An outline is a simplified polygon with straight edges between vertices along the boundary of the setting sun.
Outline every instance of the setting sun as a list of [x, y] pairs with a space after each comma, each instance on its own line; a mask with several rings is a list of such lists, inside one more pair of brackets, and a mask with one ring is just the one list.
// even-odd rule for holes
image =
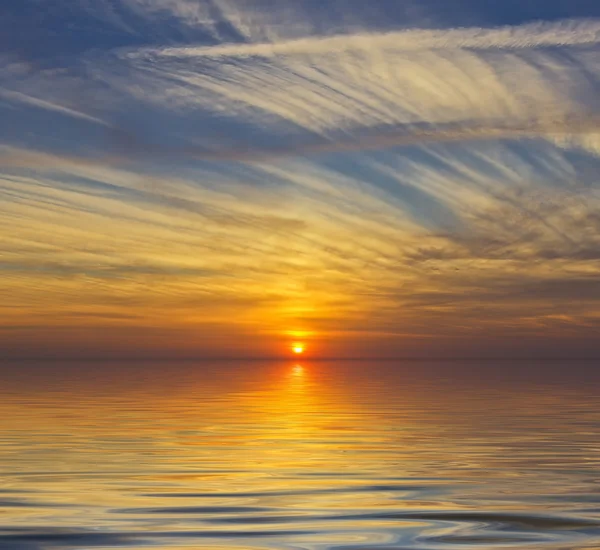
[[295, 344], [292, 349], [295, 354], [302, 354], [304, 351], [304, 347], [303, 345]]

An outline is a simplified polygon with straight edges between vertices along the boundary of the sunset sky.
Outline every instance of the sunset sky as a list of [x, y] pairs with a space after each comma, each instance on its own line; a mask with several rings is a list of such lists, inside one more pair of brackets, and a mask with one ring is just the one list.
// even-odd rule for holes
[[6, 2], [0, 21], [0, 357], [285, 357], [300, 345], [308, 357], [590, 357], [599, 354], [600, 319], [600, 2], [594, 0], [79, 0], [55, 2], [26, 0]]

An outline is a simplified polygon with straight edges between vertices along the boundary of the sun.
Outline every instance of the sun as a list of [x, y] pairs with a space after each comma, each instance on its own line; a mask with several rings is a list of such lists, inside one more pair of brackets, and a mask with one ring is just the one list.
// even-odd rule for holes
[[304, 351], [304, 346], [301, 344], [294, 344], [292, 348], [292, 351], [296, 354], [302, 354]]

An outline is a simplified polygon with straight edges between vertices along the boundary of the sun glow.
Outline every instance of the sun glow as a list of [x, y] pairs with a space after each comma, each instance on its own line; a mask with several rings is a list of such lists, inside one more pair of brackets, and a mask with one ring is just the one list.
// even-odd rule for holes
[[302, 354], [304, 351], [304, 346], [300, 344], [294, 344], [293, 348], [292, 346], [292, 351], [296, 354]]

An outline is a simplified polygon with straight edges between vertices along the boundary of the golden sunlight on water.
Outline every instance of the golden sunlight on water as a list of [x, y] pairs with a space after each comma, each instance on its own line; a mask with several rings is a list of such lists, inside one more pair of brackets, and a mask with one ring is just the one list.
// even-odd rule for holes
[[194, 548], [351, 550], [414, 548], [437, 550], [444, 547], [593, 548], [600, 546], [600, 378], [593, 364], [414, 363], [312, 362], [280, 363], [218, 362], [169, 364], [54, 364], [4, 365], [0, 395], [0, 550], [28, 550], [130, 547], [141, 549]]

